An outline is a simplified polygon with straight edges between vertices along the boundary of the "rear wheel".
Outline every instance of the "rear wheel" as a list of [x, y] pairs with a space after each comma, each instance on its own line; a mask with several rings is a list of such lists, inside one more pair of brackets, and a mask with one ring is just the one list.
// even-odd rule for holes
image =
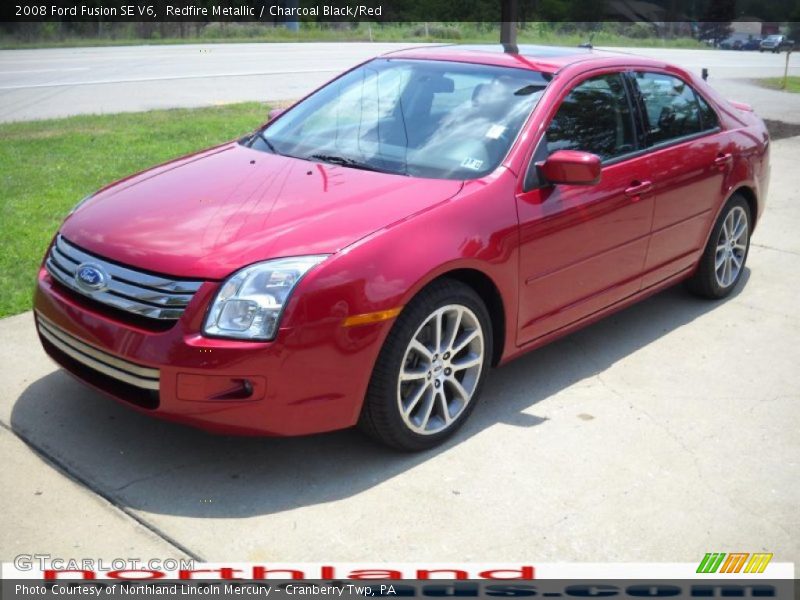
[[381, 351], [372, 376], [358, 426], [374, 439], [398, 449], [409, 451], [423, 450], [441, 443], [460, 427], [473, 409], [481, 390], [492, 352], [492, 334], [488, 312], [480, 297], [469, 287], [454, 280], [440, 280], [424, 290], [407, 305], [394, 325]]
[[723, 298], [731, 293], [741, 279], [749, 250], [751, 225], [751, 217], [748, 203], [742, 196], [733, 195], [718, 218], [696, 272], [687, 282], [687, 287], [697, 295], [713, 299]]

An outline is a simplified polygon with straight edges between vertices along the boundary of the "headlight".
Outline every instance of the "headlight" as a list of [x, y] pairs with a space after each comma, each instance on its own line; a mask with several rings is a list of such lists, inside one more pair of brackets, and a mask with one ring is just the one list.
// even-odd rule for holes
[[307, 271], [325, 259], [327, 255], [316, 255], [277, 259], [255, 264], [238, 271], [228, 278], [218, 292], [209, 309], [202, 331], [209, 336], [265, 341], [275, 337], [282, 312], [294, 288]]

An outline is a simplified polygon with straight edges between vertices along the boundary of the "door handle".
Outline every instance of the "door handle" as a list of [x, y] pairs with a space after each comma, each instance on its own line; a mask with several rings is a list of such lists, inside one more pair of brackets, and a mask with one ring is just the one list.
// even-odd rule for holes
[[625, 195], [632, 199], [634, 201], [640, 200], [642, 195], [648, 192], [652, 189], [653, 185], [651, 181], [642, 181], [634, 180], [629, 187], [624, 190]]
[[733, 158], [732, 154], [728, 153], [721, 153], [717, 155], [714, 161], [715, 166], [722, 168], [726, 166], [731, 163]]

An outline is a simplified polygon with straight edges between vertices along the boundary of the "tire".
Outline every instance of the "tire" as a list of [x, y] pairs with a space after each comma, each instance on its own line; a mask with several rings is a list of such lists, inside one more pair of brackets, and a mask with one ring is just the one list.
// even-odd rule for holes
[[[404, 309], [395, 322], [381, 350], [371, 377], [358, 425], [361, 430], [374, 439], [393, 448], [405, 451], [419, 451], [434, 447], [455, 433], [465, 422], [478, 400], [491, 361], [493, 337], [490, 318], [484, 302], [473, 289], [458, 281], [443, 278], [422, 290]], [[435, 333], [437, 325], [440, 332], [438, 348]]]
[[688, 289], [696, 295], [711, 299], [720, 299], [726, 297], [735, 289], [743, 274], [749, 250], [752, 227], [752, 220], [748, 202], [740, 195], [735, 194], [729, 199], [716, 222], [696, 271], [687, 282]]

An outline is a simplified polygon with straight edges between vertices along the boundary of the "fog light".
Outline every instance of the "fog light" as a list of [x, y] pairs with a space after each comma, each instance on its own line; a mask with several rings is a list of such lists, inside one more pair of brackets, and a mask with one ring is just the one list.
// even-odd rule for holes
[[266, 386], [266, 379], [258, 376], [236, 377], [179, 373], [177, 377], [177, 398], [186, 401], [225, 401], [260, 400], [265, 396]]

